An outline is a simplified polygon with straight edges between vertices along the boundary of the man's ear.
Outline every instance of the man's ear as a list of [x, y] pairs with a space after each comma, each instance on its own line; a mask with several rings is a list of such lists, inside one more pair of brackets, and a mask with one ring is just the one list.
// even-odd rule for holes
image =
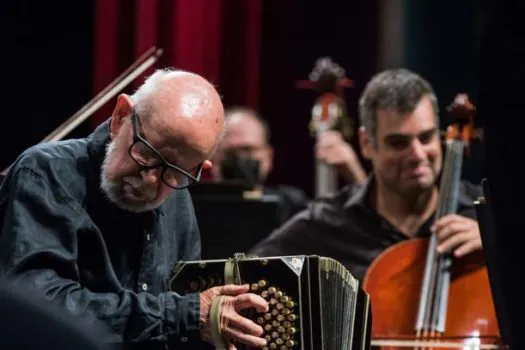
[[206, 170], [211, 170], [213, 168], [213, 164], [211, 160], [205, 160], [202, 165], [203, 169]]
[[372, 153], [374, 145], [373, 146], [373, 141], [370, 137], [366, 129], [362, 126], [359, 129], [358, 133], [360, 149], [361, 149], [361, 153], [365, 159], [370, 160], [371, 160], [372, 156]]
[[124, 118], [130, 116], [132, 112], [133, 104], [129, 96], [125, 94], [120, 94], [117, 99], [115, 107], [113, 111], [112, 116], [110, 128], [111, 136], [112, 141], [118, 133], [124, 121]]

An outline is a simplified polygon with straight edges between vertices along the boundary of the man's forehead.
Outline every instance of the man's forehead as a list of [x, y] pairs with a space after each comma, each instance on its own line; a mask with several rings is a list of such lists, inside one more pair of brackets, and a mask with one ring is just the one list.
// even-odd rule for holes
[[260, 124], [253, 115], [246, 113], [237, 112], [232, 114], [226, 119], [226, 122], [227, 128], [233, 129], [242, 128], [249, 126], [259, 126]]
[[201, 139], [208, 139], [195, 134], [201, 129], [196, 121], [180, 118], [173, 118], [176, 120], [171, 123], [166, 123], [166, 120], [161, 118], [147, 118], [142, 126], [140, 131], [147, 141], [165, 157], [168, 161], [181, 166], [191, 163], [195, 159], [199, 159], [205, 156], [209, 147], [208, 143], [203, 143]]
[[191, 163], [193, 159], [197, 159], [203, 157], [203, 151], [199, 149], [184, 133], [178, 133], [160, 132], [156, 130], [149, 129], [148, 135], [145, 139], [166, 158], [171, 163], [184, 167]]
[[264, 130], [262, 126], [255, 118], [251, 118], [247, 116], [238, 116], [234, 115], [231, 120], [228, 120], [226, 128], [226, 138], [250, 138], [259, 137], [264, 138]]
[[402, 115], [393, 110], [384, 110], [378, 111], [377, 118], [377, 128], [376, 132], [383, 135], [390, 134], [399, 134], [416, 135], [423, 132], [437, 128], [437, 121], [433, 109], [426, 109], [416, 108], [413, 112], [407, 113]]

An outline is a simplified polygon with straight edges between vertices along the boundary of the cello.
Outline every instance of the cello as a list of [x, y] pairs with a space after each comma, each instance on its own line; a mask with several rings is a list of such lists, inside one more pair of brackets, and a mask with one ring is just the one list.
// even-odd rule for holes
[[[341, 132], [343, 136], [348, 142], [351, 137], [353, 132], [353, 125], [352, 120], [346, 115], [346, 107], [342, 92], [344, 87], [351, 87], [353, 83], [350, 79], [346, 78], [344, 69], [328, 57], [321, 57], [317, 61], [315, 66], [309, 76], [309, 81], [305, 82], [300, 82], [298, 86], [304, 88], [311, 88], [320, 94], [317, 98], [312, 108], [309, 126], [309, 131], [313, 137], [319, 138], [321, 134], [329, 130], [337, 130]], [[338, 189], [338, 173], [335, 167], [320, 160], [316, 160], [315, 171], [315, 197], [327, 196], [335, 193]]]
[[[483, 252], [476, 252], [455, 260], [450, 254], [438, 254], [436, 249], [438, 244], [437, 235], [431, 234], [430, 238], [415, 238], [393, 245], [377, 257], [368, 269], [363, 281], [363, 288], [371, 296], [372, 312], [372, 347], [383, 349], [503, 349], [489, 282]], [[445, 156], [440, 182], [438, 203], [435, 215], [435, 220], [457, 211], [463, 154], [469, 152], [469, 141], [475, 136], [474, 121], [475, 108], [466, 94], [458, 94], [448, 110], [455, 122], [446, 129]]]

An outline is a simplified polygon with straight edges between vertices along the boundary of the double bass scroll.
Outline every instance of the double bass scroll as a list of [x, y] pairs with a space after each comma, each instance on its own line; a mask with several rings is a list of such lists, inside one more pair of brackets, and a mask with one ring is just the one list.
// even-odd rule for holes
[[[310, 133], [317, 139], [325, 132], [329, 130], [339, 130], [347, 141], [351, 139], [353, 131], [353, 127], [352, 120], [346, 115], [346, 106], [344, 101], [343, 92], [343, 87], [351, 87], [353, 84], [351, 80], [345, 77], [345, 70], [328, 57], [321, 57], [317, 61], [315, 66], [309, 76], [309, 80], [296, 84], [300, 88], [309, 88], [321, 94], [316, 100], [312, 108], [311, 119], [309, 126]], [[327, 196], [336, 192], [338, 188], [338, 175], [337, 170], [331, 165], [316, 159], [315, 176], [315, 197]]]

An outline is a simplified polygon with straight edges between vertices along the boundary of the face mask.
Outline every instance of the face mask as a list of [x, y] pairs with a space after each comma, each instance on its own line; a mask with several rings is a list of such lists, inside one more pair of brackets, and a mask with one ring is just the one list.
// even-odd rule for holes
[[240, 183], [253, 187], [260, 183], [259, 161], [248, 157], [241, 157], [235, 154], [228, 154], [221, 163], [221, 174], [223, 181], [228, 182]]

